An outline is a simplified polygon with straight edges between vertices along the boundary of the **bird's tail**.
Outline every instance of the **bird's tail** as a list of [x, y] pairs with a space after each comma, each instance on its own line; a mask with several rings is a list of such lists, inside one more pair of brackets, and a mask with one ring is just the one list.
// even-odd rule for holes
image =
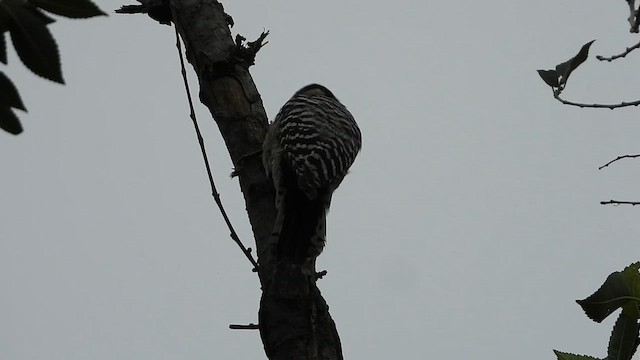
[[[279, 257], [289, 259], [296, 263], [303, 263], [309, 258], [314, 258], [319, 255], [324, 246], [326, 231], [326, 220], [327, 208], [322, 195], [314, 199], [309, 199], [307, 195], [297, 187], [297, 184], [288, 184], [287, 188], [288, 190], [280, 211], [283, 211], [282, 218], [282, 225], [279, 232], [278, 247]], [[285, 178], [292, 179], [294, 178], [285, 175]]]

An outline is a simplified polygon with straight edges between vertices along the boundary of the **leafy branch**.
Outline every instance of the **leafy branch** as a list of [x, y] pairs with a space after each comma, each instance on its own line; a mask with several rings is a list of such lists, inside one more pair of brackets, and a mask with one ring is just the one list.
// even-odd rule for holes
[[536, 70], [545, 83], [554, 89], [554, 94], [560, 94], [565, 87], [571, 73], [587, 59], [589, 50], [595, 40], [593, 40], [583, 45], [577, 55], [566, 61], [555, 66], [555, 69], [547, 70]]
[[[580, 305], [587, 316], [594, 321], [600, 323], [618, 309], [622, 309], [613, 327], [609, 341], [606, 360], [630, 360], [635, 353], [640, 342], [640, 261], [627, 266], [623, 271], [611, 273], [600, 288], [587, 298], [575, 301]], [[567, 353], [554, 350], [558, 360], [591, 360], [598, 359], [591, 356]]]
[[[567, 85], [569, 77], [579, 66], [587, 60], [588, 56], [589, 50], [594, 41], [594, 39], [582, 46], [578, 53], [573, 57], [566, 61], [556, 65], [555, 69], [545, 70], [537, 70], [539, 75], [546, 84], [552, 88], [554, 98], [563, 104], [583, 108], [604, 108], [612, 110], [627, 107], [640, 105], [640, 100], [612, 104], [594, 103], [589, 104], [567, 100], [561, 97], [561, 95]], [[636, 49], [640, 48], [640, 43], [628, 48], [623, 53], [609, 57], [597, 56], [598, 60], [605, 61], [611, 61], [615, 59], [624, 57], [628, 54]], [[611, 201], [601, 201], [600, 204], [605, 205], [613, 204], [618, 205], [623, 204], [640, 205], [640, 202], [609, 200]], [[640, 157], [640, 155], [622, 155], [604, 165], [598, 168], [601, 170], [614, 162], [624, 158], [633, 158]], [[629, 1], [634, 2], [634, 0]]]
[[[8, 64], [6, 44], [4, 33], [9, 32], [15, 49], [20, 59], [27, 68], [35, 74], [51, 81], [64, 84], [57, 44], [47, 26], [56, 21], [43, 11], [70, 18], [88, 18], [106, 14], [89, 0], [1, 0], [0, 5], [0, 62]], [[17, 90], [9, 78], [0, 71], [0, 128], [12, 134], [16, 135], [24, 131], [21, 124], [13, 109], [26, 110]]]
[[[560, 96], [566, 87], [570, 75], [583, 63], [587, 60], [590, 47], [595, 40], [592, 40], [582, 46], [580, 50], [575, 56], [564, 62], [556, 65], [555, 69], [545, 70], [537, 70], [539, 75], [545, 83], [553, 89], [553, 95], [555, 99], [564, 104], [584, 108], [604, 108], [613, 109], [640, 105], [640, 100], [610, 104], [594, 103], [590, 104], [565, 100]], [[600, 60], [611, 61], [618, 58], [623, 57], [637, 48], [640, 48], [640, 42], [632, 47], [628, 48], [624, 53], [610, 57], [596, 56]]]

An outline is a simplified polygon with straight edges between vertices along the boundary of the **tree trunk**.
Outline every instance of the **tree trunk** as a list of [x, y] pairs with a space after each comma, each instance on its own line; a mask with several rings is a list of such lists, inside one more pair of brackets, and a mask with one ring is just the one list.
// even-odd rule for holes
[[266, 178], [259, 156], [246, 156], [260, 150], [269, 123], [259, 94], [248, 70], [251, 65], [264, 37], [253, 43], [243, 45], [240, 38], [233, 40], [229, 27], [232, 21], [218, 1], [180, 0], [171, 2], [173, 21], [185, 45], [188, 60], [192, 65], [199, 79], [201, 101], [209, 109], [221, 132], [236, 170], [254, 235], [259, 263], [258, 273], [263, 290], [259, 313], [259, 327], [265, 351], [269, 359], [342, 359], [341, 345], [335, 325], [329, 314], [327, 305], [316, 285], [317, 276], [314, 261], [301, 266], [287, 263], [276, 258], [275, 244], [270, 236], [276, 213], [274, 206], [274, 190], [272, 182]]

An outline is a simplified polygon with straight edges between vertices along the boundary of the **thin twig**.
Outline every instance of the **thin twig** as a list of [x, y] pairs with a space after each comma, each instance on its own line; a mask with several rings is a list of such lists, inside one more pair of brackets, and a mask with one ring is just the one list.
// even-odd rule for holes
[[230, 329], [237, 330], [257, 330], [259, 329], [259, 325], [251, 323], [247, 325], [234, 324], [230, 324], [229, 327]]
[[619, 54], [611, 56], [612, 57], [606, 57], [599, 55], [595, 57], [600, 61], [606, 61], [610, 62], [616, 59], [626, 57], [628, 54], [637, 49], [640, 48], [640, 42], [639, 42], [634, 45], [630, 47], [627, 47], [625, 51]]
[[640, 154], [636, 154], [632, 155], [625, 155], [619, 156], [616, 158], [603, 165], [598, 168], [600, 170], [619, 160], [626, 158], [635, 158], [640, 157]]
[[614, 200], [610, 200], [608, 201], [601, 201], [600, 204], [603, 205], [607, 205], [611, 204], [616, 206], [618, 205], [625, 204], [634, 206], [636, 205], [640, 205], [640, 202], [621, 201]]
[[327, 276], [327, 272], [328, 271], [324, 270], [320, 272], [316, 272], [315, 276], [317, 280], [318, 279], [322, 279], [326, 274]]
[[618, 108], [633, 106], [637, 106], [640, 105], [640, 100], [629, 102], [623, 102], [616, 104], [600, 104], [596, 103], [590, 104], [573, 102], [560, 98], [560, 92], [556, 91], [554, 93], [554, 98], [566, 105], [576, 106], [582, 108], [607, 108], [612, 110]]
[[187, 77], [183, 55], [178, 31], [176, 26], [175, 28], [176, 38], [176, 45], [178, 50], [181, 67], [181, 71], [185, 87], [190, 110], [190, 116], [197, 136], [206, 170], [210, 184], [212, 195], [223, 217], [225, 222], [229, 229], [231, 238], [240, 248], [244, 254], [254, 267], [253, 272], [257, 271], [258, 265], [251, 253], [251, 249], [245, 247], [239, 238], [224, 208], [219, 194], [217, 191], [214, 181], [209, 163], [205, 146], [196, 117]]

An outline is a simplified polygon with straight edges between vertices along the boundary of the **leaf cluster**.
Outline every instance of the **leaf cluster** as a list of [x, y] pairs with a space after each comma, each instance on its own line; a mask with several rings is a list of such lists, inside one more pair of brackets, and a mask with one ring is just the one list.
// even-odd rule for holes
[[537, 70], [540, 76], [546, 84], [553, 88], [555, 92], [560, 92], [565, 87], [571, 73], [588, 58], [589, 49], [595, 40], [592, 40], [582, 46], [579, 52], [575, 56], [564, 62], [556, 65], [555, 69], [547, 70]]
[[[627, 266], [624, 270], [610, 274], [600, 288], [587, 298], [575, 301], [580, 305], [587, 316], [594, 321], [600, 323], [618, 309], [622, 309], [613, 327], [609, 341], [606, 360], [630, 360], [635, 353], [640, 342], [640, 261]], [[559, 360], [589, 360], [598, 359], [590, 356], [567, 353], [553, 350]]]
[[[20, 59], [27, 68], [37, 75], [64, 85], [58, 48], [55, 40], [47, 26], [56, 21], [45, 12], [69, 18], [88, 18], [106, 14], [89, 0], [1, 0], [0, 5], [0, 62], [7, 64], [7, 49], [5, 37], [6, 31], [10, 34], [13, 45]], [[22, 132], [22, 126], [12, 108], [27, 111], [14, 84], [4, 73], [0, 72], [0, 128], [12, 134], [18, 134]]]

